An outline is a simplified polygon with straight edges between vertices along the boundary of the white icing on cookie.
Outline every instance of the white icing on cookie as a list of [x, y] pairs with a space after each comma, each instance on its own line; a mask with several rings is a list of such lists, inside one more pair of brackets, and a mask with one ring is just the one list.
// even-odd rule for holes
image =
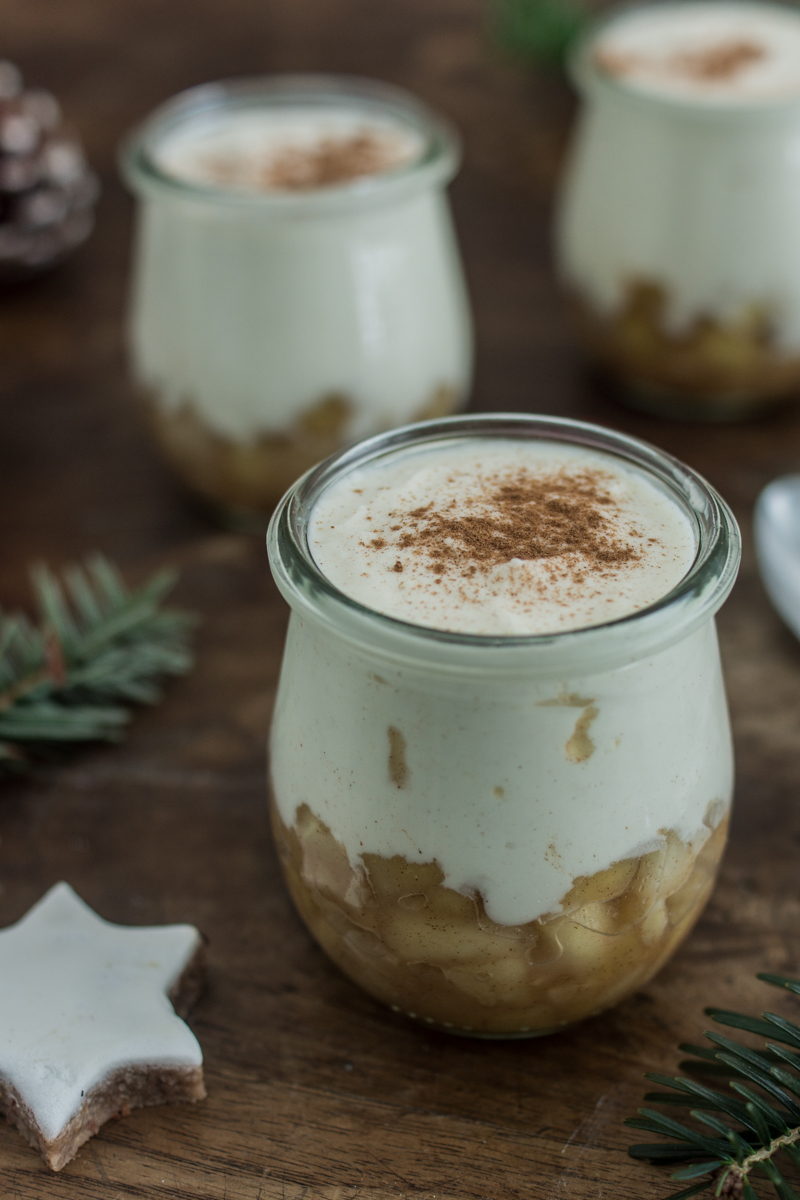
[[33, 1114], [47, 1142], [54, 1140], [81, 1107], [84, 1095], [118, 1068], [155, 1066], [200, 1067], [203, 1054], [193, 1033], [174, 1011], [167, 995], [200, 946], [200, 935], [193, 926], [129, 927], [112, 924], [98, 917], [66, 883], [56, 884], [19, 922], [0, 931], [0, 1075], [15, 1088]]

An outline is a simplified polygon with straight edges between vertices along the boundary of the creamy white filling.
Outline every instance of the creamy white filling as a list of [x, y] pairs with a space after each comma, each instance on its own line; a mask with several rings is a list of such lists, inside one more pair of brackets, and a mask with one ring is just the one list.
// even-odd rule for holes
[[[609, 455], [551, 441], [476, 440], [398, 453], [348, 473], [325, 492], [314, 507], [309, 528], [310, 549], [321, 571], [342, 591], [372, 610], [418, 625], [464, 633], [512, 635], [549, 633], [606, 623], [642, 609], [669, 592], [688, 571], [697, 552], [694, 531], [688, 515], [653, 481]], [[574, 504], [578, 520], [581, 494], [572, 495], [572, 480], [579, 490], [588, 474], [604, 498], [594, 508], [594, 518], [602, 522], [600, 544], [630, 549], [629, 561], [607, 562], [580, 548], [543, 556], [533, 543], [511, 538], [507, 559], [503, 548], [510, 509], [499, 511], [492, 497], [506, 485], [524, 481], [566, 481], [566, 494], [552, 497], [553, 504]], [[456, 522], [487, 518], [490, 526], [499, 512], [497, 528], [501, 548], [496, 558], [473, 559], [447, 524], [439, 550], [416, 533], [430, 528], [431, 514]], [[547, 520], [547, 496], [541, 505], [531, 500], [535, 534], [539, 513]], [[448, 560], [448, 549], [455, 551], [455, 561]]]
[[596, 58], [624, 83], [637, 90], [659, 96], [722, 105], [774, 100], [800, 95], [800, 15], [786, 7], [749, 3], [683, 3], [646, 6], [613, 18], [595, 41]]
[[442, 386], [463, 397], [469, 387], [471, 344], [468, 307], [446, 200], [440, 193], [421, 193], [395, 205], [378, 205], [332, 219], [250, 220], [210, 219], [203, 206], [159, 201], [146, 205], [141, 224], [132, 335], [138, 379], [168, 412], [179, 412], [186, 403], [208, 427], [235, 441], [249, 442], [264, 433], [296, 432], [296, 422], [328, 396], [342, 396], [353, 411], [342, 440], [355, 440], [412, 420]]
[[314, 153], [327, 143], [339, 143], [365, 136], [378, 142], [385, 151], [386, 164], [379, 173], [406, 165], [418, 158], [424, 149], [425, 141], [421, 133], [408, 124], [391, 118], [373, 107], [352, 103], [337, 105], [262, 105], [239, 109], [226, 108], [190, 116], [163, 137], [155, 149], [154, 158], [161, 170], [174, 177], [192, 183], [219, 186], [225, 176], [223, 186], [240, 191], [282, 190], [268, 183], [270, 167], [288, 153]]
[[[619, 669], [588, 677], [581, 670], [580, 651], [562, 680], [514, 679], [493, 677], [438, 680], [419, 669], [392, 666], [366, 647], [359, 651], [293, 613], [271, 739], [271, 770], [275, 798], [283, 821], [290, 826], [305, 803], [346, 849], [353, 868], [369, 853], [413, 862], [439, 861], [447, 886], [465, 893], [481, 891], [489, 918], [503, 925], [522, 924], [556, 911], [577, 877], [593, 875], [618, 861], [659, 849], [667, 829], [697, 848], [724, 814], [733, 789], [730, 737], [713, 621], [666, 651]], [[401, 751], [406, 771], [392, 774], [388, 757]], [[574, 754], [576, 728], [582, 720], [589, 740]], [[624, 638], [624, 626], [608, 632]]]

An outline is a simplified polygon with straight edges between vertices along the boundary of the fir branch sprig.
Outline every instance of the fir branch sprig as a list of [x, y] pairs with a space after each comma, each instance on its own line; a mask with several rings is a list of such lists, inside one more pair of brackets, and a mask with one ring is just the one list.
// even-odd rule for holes
[[[703, 1128], [691, 1127], [648, 1107], [639, 1110], [639, 1116], [626, 1120], [626, 1125], [672, 1139], [668, 1142], [635, 1144], [628, 1149], [631, 1156], [658, 1164], [689, 1163], [670, 1176], [674, 1180], [687, 1183], [704, 1176], [703, 1180], [669, 1196], [666, 1200], [685, 1200], [713, 1187], [714, 1196], [758, 1200], [748, 1176], [755, 1170], [766, 1176], [780, 1200], [800, 1200], [798, 1193], [784, 1178], [774, 1158], [783, 1153], [797, 1170], [800, 1164], [800, 1026], [769, 1011], [756, 1018], [715, 1008], [704, 1010], [716, 1023], [768, 1039], [764, 1050], [751, 1049], [714, 1031], [704, 1034], [717, 1049], [684, 1044], [679, 1048], [694, 1057], [679, 1064], [683, 1070], [726, 1086], [724, 1091], [693, 1079], [648, 1073], [645, 1078], [672, 1091], [648, 1093], [644, 1100], [664, 1106], [691, 1106], [689, 1115]], [[800, 980], [763, 972], [758, 979], [800, 995]]]
[[587, 26], [592, 14], [585, 0], [493, 0], [492, 16], [495, 38], [504, 49], [522, 59], [530, 59], [546, 65], [561, 65], [575, 41]]
[[138, 590], [129, 590], [117, 569], [99, 554], [83, 565], [66, 569], [63, 584], [46, 566], [38, 566], [32, 574], [40, 620], [35, 625], [25, 615], [0, 613], [0, 775], [29, 767], [39, 758], [66, 744], [98, 740], [117, 741], [131, 716], [127, 706], [136, 703], [152, 704], [160, 699], [159, 678], [187, 673], [193, 661], [188, 642], [195, 618], [187, 613], [161, 608], [162, 599], [175, 583], [175, 573], [164, 569]]

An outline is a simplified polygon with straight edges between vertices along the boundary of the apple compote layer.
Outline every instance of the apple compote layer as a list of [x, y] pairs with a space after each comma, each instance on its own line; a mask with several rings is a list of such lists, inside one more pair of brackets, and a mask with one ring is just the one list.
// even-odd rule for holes
[[351, 865], [346, 849], [305, 804], [298, 809], [293, 827], [287, 828], [273, 803], [273, 824], [287, 882], [299, 912], [322, 947], [349, 977], [378, 999], [409, 1016], [453, 1032], [490, 1036], [536, 1035], [587, 1017], [615, 1004], [654, 975], [691, 929], [709, 897], [726, 839], [728, 817], [720, 804], [709, 805], [703, 830], [688, 844], [670, 830], [660, 831], [660, 847], [644, 855], [622, 859], [596, 874], [575, 878], [558, 911], [518, 926], [501, 925], [488, 918], [480, 892], [465, 894], [448, 887], [438, 862], [414, 863], [402, 858], [363, 854], [363, 864]]
[[737, 317], [724, 319], [709, 312], [701, 312], [681, 330], [670, 331], [667, 317], [673, 301], [667, 288], [656, 282], [642, 279], [629, 282], [618, 311], [604, 314], [576, 292], [573, 296], [573, 309], [581, 335], [591, 357], [629, 390], [629, 397], [643, 407], [667, 415], [717, 420], [747, 416], [800, 390], [800, 355], [783, 351], [778, 342], [775, 314], [758, 302], [743, 306]]
[[[345, 394], [331, 393], [303, 412], [284, 430], [258, 433], [249, 438], [235, 439], [216, 430], [203, 419], [197, 407], [188, 401], [176, 409], [165, 404], [153, 390], [143, 394], [150, 426], [161, 452], [185, 484], [198, 496], [227, 512], [235, 524], [247, 524], [247, 514], [268, 516], [290, 485], [311, 467], [350, 443], [349, 425], [359, 405]], [[409, 421], [420, 421], [450, 415], [462, 407], [464, 398], [458, 388], [443, 384], [435, 389]]]

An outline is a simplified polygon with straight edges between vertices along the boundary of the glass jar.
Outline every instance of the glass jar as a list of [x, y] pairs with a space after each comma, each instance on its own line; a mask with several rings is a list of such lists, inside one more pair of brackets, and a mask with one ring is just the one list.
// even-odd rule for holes
[[[720, 420], [748, 417], [800, 388], [800, 95], [722, 100], [645, 91], [604, 70], [596, 58], [597, 41], [617, 21], [620, 27], [645, 9], [633, 9], [611, 18], [578, 46], [570, 70], [583, 102], [563, 182], [557, 225], [558, 266], [573, 307], [578, 332], [591, 359], [621, 385], [621, 396], [634, 406], [668, 417]], [[712, 6], [685, 3], [679, 9], [687, 13]], [[678, 5], [654, 5], [649, 12], [673, 12]], [[760, 4], [759, 9], [774, 13], [778, 6]], [[731, 5], [740, 14], [751, 5]]]
[[[184, 92], [154, 112], [123, 148], [122, 165], [126, 180], [140, 199], [129, 335], [133, 368], [160, 449], [185, 483], [238, 523], [250, 524], [252, 514], [268, 514], [289, 485], [314, 463], [355, 440], [413, 420], [447, 414], [464, 406], [470, 384], [472, 352], [468, 302], [445, 190], [459, 163], [459, 141], [452, 127], [410, 95], [379, 83], [321, 76], [261, 78], [208, 85]], [[404, 166], [312, 190], [244, 190], [182, 178], [164, 167], [165, 149], [182, 133], [246, 112], [284, 114], [297, 108], [323, 120], [343, 109], [406, 130], [418, 140], [419, 152]]]
[[[732, 748], [713, 616], [734, 582], [741, 550], [735, 520], [717, 494], [687, 467], [634, 439], [579, 422], [538, 417], [489, 415], [436, 421], [377, 437], [327, 461], [296, 484], [273, 517], [267, 541], [273, 574], [292, 610], [271, 736], [272, 819], [285, 877], [298, 910], [320, 944], [347, 975], [394, 1010], [453, 1033], [507, 1037], [545, 1033], [611, 1006], [650, 979], [688, 934], [710, 893], [725, 840], [732, 789]], [[439, 632], [377, 614], [340, 593], [317, 569], [309, 549], [308, 526], [315, 500], [344, 473], [403, 448], [470, 438], [542, 439], [604, 450], [646, 473], [689, 515], [697, 535], [697, 559], [681, 583], [655, 605], [609, 624], [546, 636], [500, 637]]]

